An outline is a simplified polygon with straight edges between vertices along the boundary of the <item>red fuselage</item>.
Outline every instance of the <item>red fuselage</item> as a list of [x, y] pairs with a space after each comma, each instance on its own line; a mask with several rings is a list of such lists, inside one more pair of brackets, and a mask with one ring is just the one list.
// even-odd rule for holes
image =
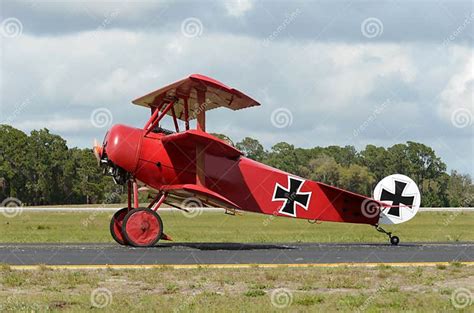
[[[204, 154], [205, 187], [233, 202], [242, 210], [274, 215], [301, 218], [315, 220], [375, 224], [379, 216], [369, 217], [360, 214], [361, 203], [366, 197], [355, 194], [317, 182], [302, 179], [293, 175], [241, 156], [233, 158]], [[196, 184], [196, 150], [187, 148], [178, 144], [165, 146], [161, 140], [167, 135], [160, 133], [150, 132], [145, 135], [145, 130], [121, 125], [114, 125], [109, 131], [104, 142], [104, 150], [109, 160], [140, 181], [157, 190], [162, 190], [165, 186], [174, 185]], [[287, 204], [289, 198], [294, 206], [292, 211], [283, 211], [281, 207]], [[290, 178], [301, 182], [297, 190], [292, 190]]]

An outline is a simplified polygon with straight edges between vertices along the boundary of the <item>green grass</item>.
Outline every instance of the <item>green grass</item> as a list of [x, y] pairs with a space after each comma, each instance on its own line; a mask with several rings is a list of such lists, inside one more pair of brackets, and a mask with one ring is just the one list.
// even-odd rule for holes
[[[386, 236], [375, 231], [373, 227], [366, 225], [339, 223], [333, 223], [311, 224], [303, 220], [249, 213], [233, 216], [215, 212], [205, 212], [192, 218], [186, 217], [179, 211], [165, 211], [160, 214], [163, 220], [165, 232], [178, 242], [386, 242]], [[0, 242], [112, 242], [109, 232], [109, 223], [112, 212], [29, 212], [25, 211], [14, 217], [7, 217], [0, 213]], [[461, 213], [451, 212], [444, 213], [432, 212], [421, 212], [409, 222], [398, 225], [387, 226], [386, 229], [394, 232], [403, 242], [424, 241], [428, 242], [445, 241], [453, 242], [460, 241], [474, 241], [474, 213], [466, 212]]]
[[[286, 268], [208, 269], [204, 268], [183, 270], [167, 268], [148, 270], [51, 270], [45, 267], [32, 271], [11, 270], [8, 265], [0, 266], [0, 311], [69, 312], [97, 311], [112, 312], [148, 311], [179, 312], [319, 312], [389, 312], [396, 311], [426, 312], [472, 312], [472, 305], [460, 310], [456, 309], [451, 301], [454, 292], [460, 288], [474, 289], [474, 266], [464, 266], [460, 263], [430, 267], [403, 268], [386, 266], [371, 268]], [[177, 241], [202, 242], [385, 242], [385, 236], [378, 233], [370, 226], [332, 223], [310, 224], [306, 221], [253, 214], [231, 216], [220, 213], [204, 213], [192, 218], [186, 217], [178, 211], [162, 212], [165, 231]], [[112, 242], [108, 228], [111, 213], [95, 212], [23, 212], [17, 216], [8, 218], [0, 213], [0, 242]], [[395, 232], [404, 241], [474, 241], [474, 213], [441, 213], [423, 212], [407, 223], [386, 228]], [[97, 304], [105, 304], [104, 308], [95, 308]], [[90, 299], [97, 295], [95, 303]]]
[[[289, 268], [267, 269], [199, 269], [179, 270], [166, 268], [149, 270], [98, 270], [82, 271], [54, 270], [21, 271], [4, 268], [0, 270], [0, 311], [26, 311], [82, 312], [88, 310], [110, 312], [150, 311], [177, 312], [311, 312], [319, 311], [330, 312], [387, 312], [400, 311], [421, 312], [469, 312], [473, 309], [472, 305], [457, 311], [451, 301], [453, 293], [458, 288], [474, 289], [474, 267], [450, 266], [442, 270], [435, 267], [427, 268]], [[96, 305], [105, 305], [100, 310]]]

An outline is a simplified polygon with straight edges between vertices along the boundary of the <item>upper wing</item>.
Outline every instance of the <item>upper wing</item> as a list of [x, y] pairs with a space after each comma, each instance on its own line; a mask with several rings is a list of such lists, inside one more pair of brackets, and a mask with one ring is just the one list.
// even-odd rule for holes
[[[171, 98], [178, 99], [174, 106], [177, 119], [185, 120], [184, 107], [187, 98], [189, 116], [189, 120], [195, 119], [200, 111], [207, 111], [219, 107], [226, 107], [233, 110], [237, 110], [249, 107], [261, 105], [257, 101], [237, 90], [227, 86], [220, 82], [204, 75], [195, 74], [171, 84], [132, 101], [134, 104], [152, 108], [157, 107], [162, 103], [164, 99]], [[202, 92], [201, 96], [198, 96], [198, 92]], [[166, 114], [170, 115], [173, 113], [169, 112]], [[199, 98], [204, 100], [197, 100]]]
[[242, 155], [242, 152], [229, 145], [224, 141], [205, 132], [197, 130], [189, 130], [187, 131], [173, 134], [162, 137], [162, 142], [165, 148], [172, 146], [178, 147], [184, 150], [193, 149], [198, 145], [201, 145], [205, 153], [208, 154], [218, 156], [232, 158], [230, 159], [236, 158]]

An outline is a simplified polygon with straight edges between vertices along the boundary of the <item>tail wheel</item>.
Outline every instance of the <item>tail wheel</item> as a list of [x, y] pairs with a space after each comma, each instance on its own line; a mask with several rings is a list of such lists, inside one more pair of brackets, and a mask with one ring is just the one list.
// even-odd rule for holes
[[125, 239], [130, 245], [138, 247], [149, 247], [156, 244], [162, 236], [163, 232], [163, 224], [159, 215], [154, 210], [143, 208], [131, 210], [125, 217], [122, 226], [122, 233]]
[[128, 208], [123, 208], [114, 213], [114, 214], [110, 222], [110, 232], [114, 240], [118, 243], [122, 245], [126, 245], [128, 244], [125, 239], [122, 233], [122, 226], [124, 219], [128, 212]]
[[393, 237], [390, 237], [390, 241], [392, 245], [398, 245], [400, 240], [399, 241], [399, 237], [395, 236], [391, 236]]

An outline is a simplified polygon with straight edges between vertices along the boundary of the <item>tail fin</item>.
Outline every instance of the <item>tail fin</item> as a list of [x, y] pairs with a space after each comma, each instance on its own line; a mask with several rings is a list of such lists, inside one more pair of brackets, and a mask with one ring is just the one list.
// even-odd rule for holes
[[410, 178], [401, 174], [393, 174], [382, 179], [377, 185], [374, 190], [374, 199], [376, 200], [390, 205], [390, 207], [383, 208], [380, 214], [378, 224], [397, 224], [405, 222], [413, 218], [416, 214], [420, 206], [421, 200], [420, 192], [416, 183]]

